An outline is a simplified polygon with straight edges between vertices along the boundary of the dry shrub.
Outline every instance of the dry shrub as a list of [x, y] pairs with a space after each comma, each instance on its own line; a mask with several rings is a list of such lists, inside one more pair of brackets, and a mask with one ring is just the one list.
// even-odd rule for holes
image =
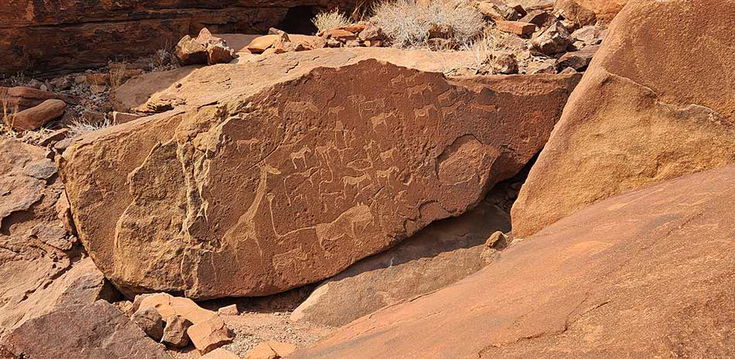
[[510, 35], [505, 33], [497, 32], [495, 33], [487, 33], [470, 45], [465, 46], [465, 50], [470, 52], [472, 55], [472, 61], [471, 68], [478, 69], [482, 68], [492, 53], [500, 51], [504, 49], [503, 44], [503, 40]]
[[13, 128], [13, 124], [15, 116], [18, 112], [17, 105], [13, 108], [8, 104], [7, 99], [3, 98], [2, 103], [2, 123], [0, 124], [3, 132], [10, 134], [14, 134], [15, 132]]
[[69, 136], [73, 138], [108, 127], [112, 126], [114, 125], [110, 119], [106, 115], [104, 120], [100, 122], [89, 122], [81, 120], [75, 120], [68, 126], [69, 130]]
[[312, 22], [317, 28], [319, 33], [332, 29], [350, 25], [351, 23], [349, 19], [337, 10], [331, 10], [333, 11], [324, 12], [320, 13], [313, 18]]
[[109, 75], [110, 86], [114, 89], [120, 86], [125, 82], [126, 76], [127, 64], [123, 63], [118, 66], [114, 66], [110, 68]]
[[383, 2], [376, 5], [373, 11], [374, 15], [372, 19], [392, 41], [395, 46], [404, 47], [425, 47], [429, 38], [429, 32], [432, 27], [447, 27], [451, 29], [451, 40], [459, 46], [471, 43], [482, 31], [485, 24], [481, 13], [467, 0], [435, 0], [426, 5], [417, 4], [414, 0], [396, 0]]

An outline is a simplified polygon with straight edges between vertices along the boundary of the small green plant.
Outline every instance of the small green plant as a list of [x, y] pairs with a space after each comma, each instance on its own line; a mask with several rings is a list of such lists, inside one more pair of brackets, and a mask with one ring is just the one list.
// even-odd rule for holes
[[342, 14], [337, 10], [331, 10], [333, 11], [323, 12], [318, 14], [312, 19], [312, 23], [317, 27], [319, 33], [332, 29], [346, 26], [351, 24], [350, 20], [346, 16]]
[[470, 43], [480, 35], [485, 25], [482, 14], [467, 0], [435, 0], [425, 4], [418, 3], [413, 0], [391, 0], [377, 4], [373, 9], [373, 16], [371, 21], [381, 28], [386, 35], [390, 38], [394, 46], [403, 47], [423, 47], [427, 46], [431, 31], [435, 28], [442, 28], [447, 29], [448, 39], [458, 46], [466, 45]]

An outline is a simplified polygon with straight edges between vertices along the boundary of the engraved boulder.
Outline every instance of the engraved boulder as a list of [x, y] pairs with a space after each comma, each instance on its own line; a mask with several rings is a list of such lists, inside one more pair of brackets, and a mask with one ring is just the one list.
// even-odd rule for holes
[[[86, 135], [64, 153], [60, 166], [81, 241], [97, 265], [115, 285], [129, 295], [152, 291], [184, 292], [189, 297], [201, 299], [235, 296], [258, 296], [276, 293], [331, 277], [357, 261], [400, 242], [434, 221], [459, 215], [474, 207], [494, 184], [515, 175], [541, 150], [560, 114], [567, 97], [579, 79], [578, 75], [540, 75], [507, 77], [447, 78], [440, 73], [415, 70], [372, 59], [333, 68], [314, 68], [274, 80], [270, 86], [244, 87], [239, 95], [228, 95], [207, 104], [179, 108]], [[211, 83], [239, 65], [219, 65], [198, 70]], [[230, 94], [238, 83], [231, 81]]]

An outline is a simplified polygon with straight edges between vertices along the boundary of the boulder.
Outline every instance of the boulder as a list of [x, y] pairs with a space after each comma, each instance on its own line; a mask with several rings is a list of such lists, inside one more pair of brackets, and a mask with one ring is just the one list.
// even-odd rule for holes
[[0, 87], [0, 105], [7, 106], [7, 111], [12, 112], [17, 112], [40, 105], [42, 103], [47, 100], [54, 99], [59, 99], [59, 97], [53, 93], [41, 90], [32, 87], [19, 86], [7, 88]]
[[[546, 226], [593, 203], [618, 194], [681, 175], [724, 166], [735, 161], [735, 95], [721, 88], [735, 88], [735, 78], [720, 75], [732, 72], [735, 65], [728, 42], [732, 33], [729, 24], [735, 22], [735, 3], [728, 1], [702, 0], [678, 1], [663, 2], [632, 1], [614, 20], [604, 43], [598, 51], [583, 80], [567, 104], [561, 119], [531, 172], [513, 209], [513, 233], [522, 237], [535, 233]], [[688, 19], [708, 19], [704, 21], [682, 21], [681, 14], [687, 14]], [[707, 16], [710, 11], [723, 15], [715, 19]]]
[[[264, 71], [264, 64], [214, 66], [201, 74], [188, 76], [188, 84], [176, 86], [176, 94], [187, 96], [181, 108], [107, 129], [82, 138], [64, 152], [61, 169], [80, 238], [95, 262], [117, 287], [130, 295], [150, 291], [182, 291], [193, 299], [274, 294], [333, 276], [359, 260], [394, 245], [434, 221], [461, 214], [476, 205], [493, 185], [516, 174], [543, 146], [570, 89], [575, 85], [577, 76], [529, 76], [450, 80], [438, 73], [423, 72], [373, 60], [335, 68], [304, 69], [291, 66], [288, 72]], [[251, 80], [214, 93], [221, 97], [202, 106], [191, 106], [209, 97], [196, 95], [230, 70]], [[266, 79], [270, 76], [271, 86], [255, 80]], [[325, 89], [325, 80], [336, 85]], [[406, 96], [394, 96], [412, 88]], [[183, 95], [190, 87], [197, 91]]]
[[65, 307], [26, 322], [3, 339], [2, 345], [13, 354], [23, 358], [88, 359], [130, 358], [151, 359], [171, 359], [162, 346], [149, 339], [141, 330], [111, 304], [104, 301], [98, 301], [92, 304]]
[[561, 220], [531, 237], [513, 244], [490, 266], [470, 277], [436, 292], [385, 309], [347, 325], [312, 348], [295, 353], [288, 358], [582, 358], [642, 358], [661, 357], [722, 358], [732, 355], [733, 341], [729, 335], [735, 331], [735, 267], [732, 255], [735, 245], [732, 204], [735, 200], [735, 166], [667, 181], [658, 185], [605, 200]]
[[488, 200], [484, 200], [478, 207], [456, 218], [433, 223], [396, 247], [356, 263], [345, 271], [321, 284], [291, 315], [291, 321], [303, 321], [335, 327], [339, 327], [379, 309], [444, 287], [480, 270], [488, 264], [481, 256], [487, 239], [494, 231], [510, 231], [510, 216]]
[[36, 130], [47, 123], [62, 116], [65, 111], [67, 106], [64, 101], [56, 99], [49, 99], [36, 106], [27, 109], [14, 114], [6, 118], [6, 124], [17, 130]]

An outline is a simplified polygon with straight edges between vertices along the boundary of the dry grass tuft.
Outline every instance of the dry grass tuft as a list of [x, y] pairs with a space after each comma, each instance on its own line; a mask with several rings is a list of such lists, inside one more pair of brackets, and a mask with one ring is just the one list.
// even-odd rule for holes
[[7, 101], [7, 99], [3, 99], [2, 104], [2, 121], [1, 126], [2, 132], [13, 135], [15, 135], [15, 131], [13, 128], [13, 124], [15, 116], [18, 112], [18, 107], [11, 108]]
[[114, 89], [120, 86], [125, 82], [126, 76], [127, 65], [123, 62], [121, 65], [112, 67], [110, 68], [109, 75], [110, 86]]
[[460, 46], [469, 44], [480, 35], [485, 24], [481, 13], [467, 0], [435, 0], [426, 5], [417, 4], [414, 0], [396, 0], [379, 3], [374, 8], [372, 21], [381, 28], [392, 41], [395, 46], [404, 47], [425, 47], [429, 38], [429, 32], [432, 27], [442, 27], [451, 29], [451, 41]]
[[92, 123], [80, 120], [75, 120], [68, 126], [69, 130], [69, 136], [73, 138], [92, 132], [105, 128], [109, 127], [114, 125], [110, 119], [106, 116], [104, 120], [96, 123]]
[[497, 32], [499, 33], [485, 34], [475, 42], [465, 47], [464, 50], [469, 51], [472, 55], [472, 63], [469, 68], [477, 69], [481, 69], [486, 63], [491, 54], [495, 52], [501, 51], [505, 48], [502, 46], [504, 38], [511, 35]]
[[332, 29], [350, 25], [351, 21], [337, 10], [333, 10], [328, 12], [323, 12], [317, 15], [312, 19], [312, 23], [317, 27], [319, 33]]

